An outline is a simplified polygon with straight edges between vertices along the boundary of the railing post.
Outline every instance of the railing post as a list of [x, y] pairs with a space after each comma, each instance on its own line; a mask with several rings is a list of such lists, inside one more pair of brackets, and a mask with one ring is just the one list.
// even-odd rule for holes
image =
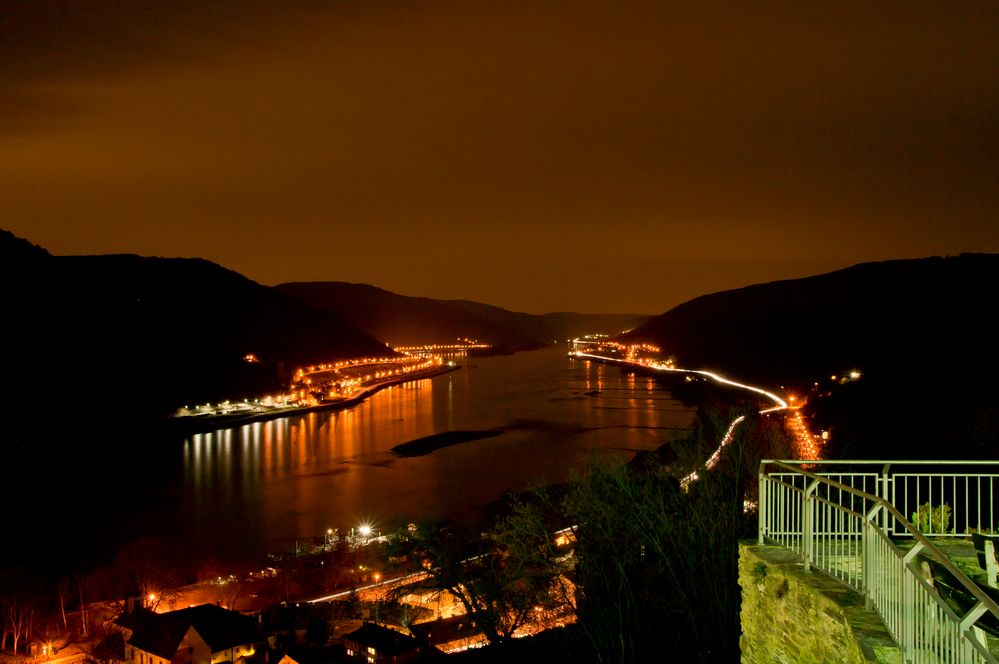
[[758, 544], [764, 544], [764, 536], [766, 524], [767, 487], [762, 464], [761, 465], [758, 482]]
[[964, 637], [970, 641], [974, 641], [978, 643], [979, 647], [985, 648], [987, 643], [983, 631], [974, 625], [978, 620], [988, 612], [980, 601], [977, 605], [965, 615], [961, 621], [959, 629]]
[[[878, 496], [889, 504], [894, 504], [889, 495], [890, 490], [889, 485], [890, 481], [888, 472], [891, 464], [885, 463], [882, 470], [880, 495]], [[882, 511], [881, 524], [882, 532], [889, 536], [889, 515], [887, 511]]]
[[814, 479], [806, 488], [803, 496], [802, 519], [802, 529], [804, 561], [804, 571], [810, 571], [810, 567], [813, 560], [814, 547], [813, 544], [813, 506], [812, 495], [818, 487], [819, 481]]
[[910, 575], [915, 579], [916, 573], [909, 567], [924, 547], [922, 543], [917, 541], [901, 559], [902, 574], [901, 579], [902, 586], [901, 590], [903, 609], [903, 619], [900, 627], [901, 631], [899, 642], [902, 648], [905, 661], [909, 662], [913, 661], [916, 629], [915, 622], [916, 618], [914, 590], [914, 581], [910, 579]]
[[873, 587], [876, 582], [874, 578], [873, 568], [874, 548], [876, 544], [876, 540], [871, 530], [878, 527], [875, 523], [878, 513], [882, 511], [881, 503], [875, 503], [873, 507], [865, 513], [863, 524], [862, 547], [862, 567], [865, 608], [870, 611], [873, 607]]

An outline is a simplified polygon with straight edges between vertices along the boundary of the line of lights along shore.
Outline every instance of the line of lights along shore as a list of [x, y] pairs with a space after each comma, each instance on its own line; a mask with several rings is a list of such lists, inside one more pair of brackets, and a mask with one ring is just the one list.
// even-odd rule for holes
[[[356, 358], [300, 367], [294, 373], [286, 393], [236, 401], [226, 400], [214, 405], [210, 403], [191, 407], [186, 406], [178, 410], [174, 417], [189, 417], [239, 414], [250, 414], [268, 409], [299, 408], [340, 401], [361, 396], [365, 390], [412, 375], [416, 377], [423, 373], [432, 373], [454, 363], [445, 358], [466, 355], [471, 350], [487, 349], [492, 346], [470, 339], [460, 339], [456, 343], [402, 346], [392, 349], [399, 354], [392, 356]], [[243, 361], [253, 364], [261, 361], [255, 353], [243, 355]]]

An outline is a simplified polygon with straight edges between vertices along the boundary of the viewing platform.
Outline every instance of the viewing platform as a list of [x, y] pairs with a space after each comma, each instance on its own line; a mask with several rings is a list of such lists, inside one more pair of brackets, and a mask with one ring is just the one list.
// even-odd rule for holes
[[[999, 514], [999, 461], [765, 461], [761, 463], [759, 478], [759, 530], [757, 546], [744, 546], [740, 563], [744, 597], [744, 661], [795, 661], [796, 635], [779, 638], [781, 629], [763, 606], [777, 612], [787, 610], [784, 621], [792, 626], [796, 615], [810, 617], [800, 621], [821, 631], [824, 619], [830, 632], [851, 633], [856, 658], [843, 657], [845, 661], [957, 662], [999, 662], [999, 592], [996, 581], [995, 545], [989, 540]], [[808, 598], [789, 608], [772, 606], [788, 596]], [[813, 639], [822, 647], [822, 634], [799, 637]]]

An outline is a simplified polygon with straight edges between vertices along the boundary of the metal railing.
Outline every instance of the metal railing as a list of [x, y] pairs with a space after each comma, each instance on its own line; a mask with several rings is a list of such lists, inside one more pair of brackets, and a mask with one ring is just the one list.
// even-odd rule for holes
[[[984, 589], [966, 576], [926, 537], [931, 536], [964, 536], [968, 528], [992, 528], [993, 503], [999, 496], [999, 472], [921, 472], [928, 466], [964, 471], [982, 469], [999, 471], [999, 462], [803, 462], [766, 460], [761, 462], [759, 482], [759, 543], [774, 543], [799, 553], [807, 570], [815, 566], [863, 594], [867, 606], [877, 611], [908, 662], [999, 662], [989, 651], [981, 624], [999, 625], [999, 606]], [[912, 538], [912, 546], [903, 550], [891, 538]], [[951, 583], [937, 587], [933, 566]], [[921, 467], [919, 472], [890, 473], [891, 468]], [[904, 517], [912, 513], [920, 529]], [[941, 509], [948, 499], [948, 510]]]

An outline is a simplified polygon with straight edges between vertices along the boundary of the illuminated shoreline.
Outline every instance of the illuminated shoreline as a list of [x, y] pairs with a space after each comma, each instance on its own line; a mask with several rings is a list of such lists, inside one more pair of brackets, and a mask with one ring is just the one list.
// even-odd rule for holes
[[388, 387], [418, 380], [428, 379], [460, 369], [460, 365], [452, 366], [445, 364], [429, 370], [393, 377], [365, 388], [356, 395], [339, 400], [325, 402], [307, 406], [287, 406], [268, 411], [242, 414], [209, 415], [197, 418], [193, 417], [175, 418], [170, 421], [171, 429], [181, 433], [201, 433], [258, 422], [319, 412], [341, 410], [355, 406], [379, 391]]

